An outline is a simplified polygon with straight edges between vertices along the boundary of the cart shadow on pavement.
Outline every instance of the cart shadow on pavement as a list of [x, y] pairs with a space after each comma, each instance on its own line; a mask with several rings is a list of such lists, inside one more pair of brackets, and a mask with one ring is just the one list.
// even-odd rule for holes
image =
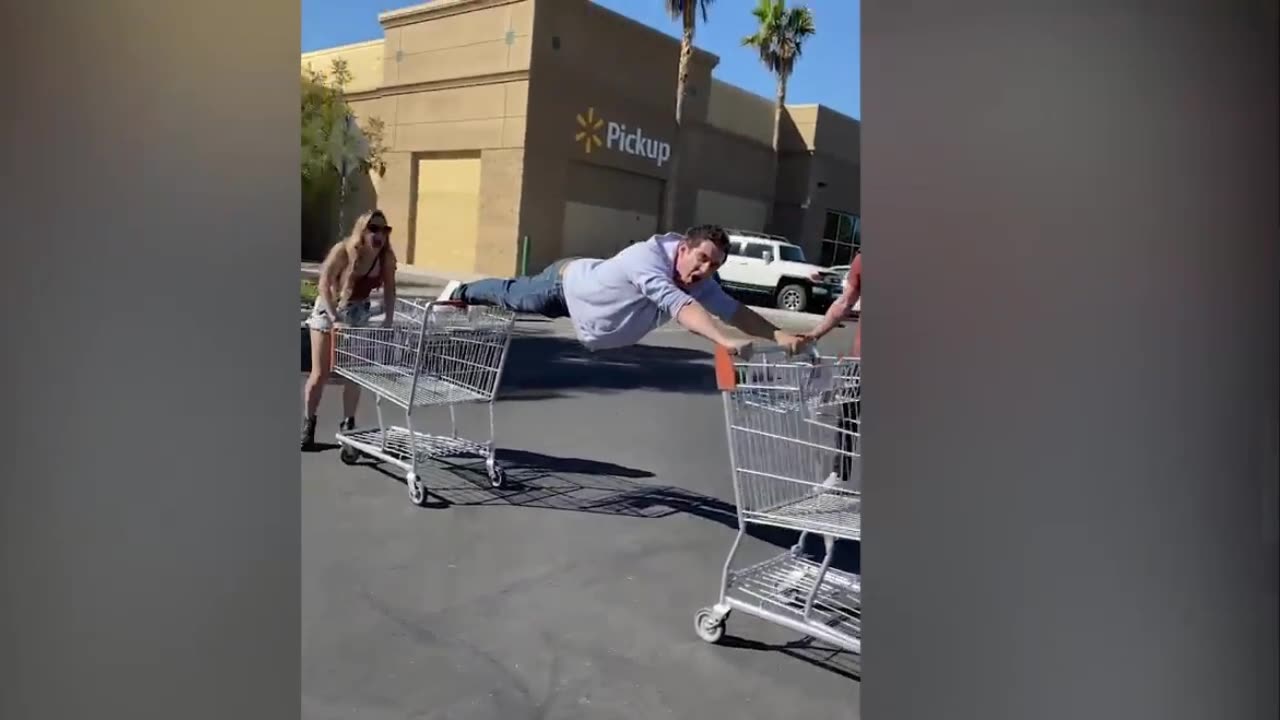
[[[655, 476], [651, 472], [596, 460], [553, 456], [526, 450], [498, 449], [498, 460], [506, 472], [506, 484], [496, 490], [489, 485], [484, 462], [470, 457], [439, 460], [420, 466], [420, 478], [427, 487], [426, 509], [490, 506], [523, 507], [601, 514], [632, 518], [658, 519], [684, 514], [717, 523], [736, 533], [738, 529], [737, 510], [732, 503], [681, 488], [642, 482]], [[775, 652], [855, 681], [861, 681], [860, 657], [807, 636], [778, 645], [725, 634], [719, 643], [722, 647], [742, 651]], [[784, 529], [750, 525], [747, 535], [783, 550], [795, 545], [800, 533]], [[830, 567], [860, 574], [860, 548], [858, 543], [839, 543]], [[405, 483], [401, 474], [365, 460], [361, 463], [399, 483]], [[820, 557], [823, 549], [821, 538], [810, 537], [805, 550]], [[723, 550], [727, 554], [730, 545], [726, 540]]]
[[830, 646], [810, 637], [806, 637], [780, 644], [770, 644], [725, 634], [717, 644], [725, 648], [755, 651], [775, 652], [826, 670], [854, 681], [861, 681], [861, 663], [858, 655]]
[[[601, 461], [553, 456], [530, 451], [503, 448], [498, 450], [498, 461], [505, 471], [506, 481], [502, 488], [489, 486], [484, 461], [468, 457], [434, 461], [420, 467], [419, 477], [426, 486], [429, 508], [496, 506], [521, 507], [591, 513], [633, 518], [658, 519], [684, 514], [711, 521], [738, 532], [737, 508], [733, 503], [678, 487], [640, 482], [654, 477], [654, 473]], [[791, 548], [800, 536], [797, 531], [751, 524], [747, 536], [783, 549]], [[858, 543], [838, 543], [830, 567], [860, 574], [860, 548]], [[809, 536], [804, 549], [821, 557], [823, 546], [821, 537]], [[402, 484], [404, 477], [379, 465], [369, 466]]]

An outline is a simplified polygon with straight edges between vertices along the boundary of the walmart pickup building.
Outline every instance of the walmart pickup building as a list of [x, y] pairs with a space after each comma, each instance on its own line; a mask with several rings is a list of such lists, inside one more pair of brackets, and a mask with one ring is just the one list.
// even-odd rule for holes
[[[379, 15], [384, 39], [302, 54], [302, 65], [326, 72], [333, 58], [344, 58], [353, 77], [346, 89], [354, 112], [363, 119], [378, 117], [385, 124], [386, 172], [355, 192], [348, 210], [380, 206], [396, 229], [393, 242], [402, 263], [455, 273], [510, 274], [519, 269], [522, 238], [529, 237], [528, 267], [532, 272], [565, 255], [606, 256], [658, 230], [674, 137], [673, 108], [679, 41], [586, 0], [442, 0]], [[820, 105], [790, 105], [785, 110], [777, 162], [772, 149], [773, 101], [710, 77], [719, 58], [697, 49], [691, 64], [679, 198], [674, 213], [676, 229], [703, 222], [782, 235], [803, 246], [810, 259], [826, 264], [847, 263], [859, 215], [859, 122]]]

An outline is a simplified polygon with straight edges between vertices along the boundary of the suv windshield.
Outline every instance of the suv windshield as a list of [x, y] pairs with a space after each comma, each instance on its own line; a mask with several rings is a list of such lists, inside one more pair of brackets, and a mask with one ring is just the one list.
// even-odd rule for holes
[[806, 262], [803, 251], [799, 246], [784, 244], [778, 245], [779, 259], [784, 261], [802, 263]]

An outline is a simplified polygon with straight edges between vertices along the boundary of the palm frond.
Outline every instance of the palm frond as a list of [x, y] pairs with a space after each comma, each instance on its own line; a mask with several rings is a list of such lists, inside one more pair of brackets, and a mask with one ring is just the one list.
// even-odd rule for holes
[[692, 5], [697, 13], [701, 15], [701, 18], [704, 23], [708, 21], [707, 12], [709, 7], [714, 0], [666, 0], [665, 4], [667, 12], [672, 19], [681, 19], [684, 15], [686, 5]]
[[752, 12], [758, 23], [757, 32], [742, 39], [742, 45], [754, 48], [758, 53], [762, 63], [773, 73], [782, 76], [789, 76], [793, 70], [796, 60], [801, 54], [804, 42], [817, 31], [812, 11], [806, 6], [787, 7], [785, 0], [759, 0]]

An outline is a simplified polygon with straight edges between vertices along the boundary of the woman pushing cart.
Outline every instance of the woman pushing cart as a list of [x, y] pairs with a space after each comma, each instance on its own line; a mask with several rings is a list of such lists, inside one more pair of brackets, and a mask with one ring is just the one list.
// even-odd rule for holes
[[[378, 426], [364, 429], [345, 427], [338, 435], [342, 460], [351, 465], [366, 456], [403, 468], [412, 503], [422, 506], [427, 495], [418, 471], [423, 464], [433, 459], [478, 458], [484, 460], [490, 484], [501, 487], [505, 475], [495, 458], [493, 405], [509, 348], [515, 313], [498, 308], [473, 306], [452, 302], [400, 299], [385, 310], [394, 320], [386, 327], [338, 327], [333, 330], [331, 367], [347, 382], [372, 392], [376, 398]], [[490, 428], [487, 440], [479, 441], [458, 436], [456, 407], [465, 404], [485, 404]], [[448, 406], [451, 426], [448, 434], [424, 433], [415, 413], [432, 406]], [[392, 405], [404, 413], [404, 426], [387, 424], [384, 410]]]

